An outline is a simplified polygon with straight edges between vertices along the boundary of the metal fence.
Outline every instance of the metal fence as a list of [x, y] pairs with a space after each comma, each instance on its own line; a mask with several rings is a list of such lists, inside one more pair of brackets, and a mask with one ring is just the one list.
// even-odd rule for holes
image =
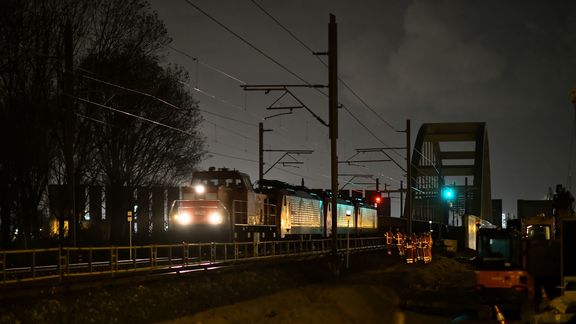
[[[100, 247], [71, 247], [25, 250], [0, 250], [0, 285], [4, 285], [43, 280], [58, 280], [63, 281], [74, 277], [103, 275], [111, 276], [141, 272], [184, 271], [255, 260], [291, 257], [322, 256], [331, 253], [331, 239], [319, 239], [315, 240], [294, 240], [223, 243], [189, 243], [170, 245], [124, 246]], [[348, 252], [352, 253], [364, 250], [383, 249], [385, 244], [383, 238], [339, 238], [338, 243], [338, 252], [343, 254]]]

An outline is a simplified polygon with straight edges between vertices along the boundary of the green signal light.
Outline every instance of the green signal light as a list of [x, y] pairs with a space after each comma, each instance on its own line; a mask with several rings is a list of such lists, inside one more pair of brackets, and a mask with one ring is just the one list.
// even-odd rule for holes
[[443, 187], [441, 193], [441, 198], [444, 200], [451, 200], [455, 199], [456, 194], [454, 188], [450, 187]]

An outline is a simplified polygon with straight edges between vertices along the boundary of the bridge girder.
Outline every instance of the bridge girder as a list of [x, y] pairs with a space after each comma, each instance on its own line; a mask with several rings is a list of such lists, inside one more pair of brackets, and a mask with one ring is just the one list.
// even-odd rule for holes
[[416, 138], [411, 164], [412, 178], [410, 182], [412, 189], [412, 219], [419, 220], [430, 220], [447, 224], [447, 204], [440, 199], [440, 191], [442, 186], [453, 183], [446, 183], [446, 177], [465, 179], [464, 182], [471, 179], [471, 183], [456, 183], [457, 196], [452, 205], [454, 213], [475, 215], [485, 219], [492, 219], [492, 208], [490, 182], [490, 167], [488, 137], [485, 123], [429, 123], [422, 125]]

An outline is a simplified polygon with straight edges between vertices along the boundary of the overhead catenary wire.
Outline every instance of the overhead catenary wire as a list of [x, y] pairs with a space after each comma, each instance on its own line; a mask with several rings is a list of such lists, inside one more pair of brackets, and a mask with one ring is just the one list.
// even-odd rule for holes
[[[133, 89], [117, 84], [81, 74], [79, 74], [81, 77], [127, 91], [150, 97], [174, 109], [182, 110], [183, 112], [184, 109], [158, 97], [145, 92]], [[167, 125], [136, 115], [98, 103], [89, 101], [83, 98], [77, 98], [78, 100], [121, 113], [153, 123], [160, 125], [179, 131], [185, 132]], [[249, 123], [223, 115], [211, 112], [198, 108], [200, 111], [208, 113], [224, 119], [230, 120], [245, 124], [249, 126], [258, 127], [257, 125]], [[256, 142], [258, 141], [255, 139], [222, 126], [210, 121], [204, 120], [208, 123], [213, 125], [250, 140]], [[208, 151], [209, 152], [219, 156], [236, 158], [243, 161], [254, 162], [253, 160], [235, 157], [224, 154]], [[80, 116], [89, 119], [99, 123], [106, 124], [105, 122], [86, 116]], [[77, 68], [82, 71], [96, 76], [96, 73], [83, 69]]]
[[[130, 92], [153, 98], [166, 105], [171, 108], [176, 109], [179, 111], [185, 111], [185, 109], [177, 106], [169, 102], [151, 94], [138, 90], [133, 89], [128, 87], [107, 81], [94, 77], [85, 75], [81, 73], [78, 73], [79, 76], [90, 80], [96, 82], [104, 84]], [[259, 126], [257, 124], [251, 123], [224, 115], [199, 108], [196, 108], [201, 112], [215, 116], [224, 119], [233, 121], [242, 124], [256, 128]], [[257, 140], [245, 135], [213, 122], [206, 120], [205, 121], [222, 129], [224, 129], [230, 132], [238, 135], [246, 139], [250, 139], [252, 141], [257, 142]], [[77, 68], [79, 71], [93, 75], [97, 75], [97, 73], [87, 70], [83, 68]], [[192, 88], [194, 88], [188, 84], [181, 81], [179, 82]], [[228, 103], [220, 99], [219, 101], [226, 103]], [[284, 136], [287, 136], [281, 132], [278, 132]], [[217, 97], [211, 95], [211, 97]]]
[[[152, 98], [174, 109], [181, 111], [185, 111], [185, 109], [181, 107], [175, 105], [169, 102], [154, 95], [138, 90], [133, 89], [125, 86], [120, 85], [93, 77], [82, 74], [78, 74], [83, 78], [89, 79], [89, 80], [104, 84], [121, 89], [127, 91], [135, 93]], [[202, 109], [198, 107], [197, 109], [202, 112], [219, 117], [220, 118], [229, 120], [234, 121], [248, 126], [255, 127], [259, 126], [256, 124], [247, 122], [227, 116]], [[85, 69], [81, 68], [77, 68], [78, 70], [89, 73], [94, 74], [94, 73]], [[180, 83], [190, 86], [184, 82]]]
[[281, 68], [304, 83], [308, 85], [313, 85], [290, 69], [275, 59], [259, 48], [237, 33], [220, 21], [211, 15], [189, 0], [183, 0], [188, 4], [194, 8], [208, 18], [233, 35], [244, 43]]
[[160, 126], [191, 136], [195, 136], [195, 134], [160, 122], [141, 116], [119, 109], [104, 105], [84, 98], [73, 96], [76, 100], [109, 110], [122, 114], [135, 118], [154, 124]]
[[79, 113], [75, 113], [77, 116], [87, 120], [89, 120], [96, 123], [106, 126], [113, 126], [112, 124], [90, 117]]
[[235, 131], [226, 127], [224, 127], [218, 124], [208, 120], [204, 119], [204, 122], [215, 126], [226, 131], [241, 137], [248, 140], [255, 142], [258, 142], [258, 139], [253, 138], [245, 135], [241, 133]]
[[[280, 26], [284, 30], [294, 38], [298, 42], [312, 54], [315, 54], [311, 47], [307, 45], [302, 41], [298, 37], [282, 24], [261, 6], [253, 0], [251, 0], [257, 7]], [[338, 76], [338, 80], [368, 109], [373, 113], [377, 115], [378, 118], [395, 131], [397, 131], [397, 129], [381, 116], [371, 107], [347, 84]], [[345, 106], [341, 105], [353, 118], [359, 125], [363, 128], [373, 137], [382, 144], [387, 147], [390, 147], [377, 136], [353, 113]], [[404, 169], [400, 164], [384, 152], [392, 161], [402, 169]], [[395, 150], [391, 150], [398, 156], [403, 157]], [[325, 67], [327, 67], [327, 65], [324, 61], [320, 60]], [[328, 96], [324, 92], [320, 91], [323, 95]]]
[[[274, 17], [261, 6], [254, 0], [250, 0], [255, 5], [270, 18], [274, 21], [293, 38], [311, 53], [315, 57], [326, 67], [328, 67], [326, 63], [320, 59], [308, 45], [301, 40], [278, 20]], [[364, 100], [343, 80], [338, 76], [338, 80], [343, 84], [345, 88], [353, 94], [363, 105], [373, 113], [382, 121], [392, 129], [395, 131], [399, 131], [395, 127], [381, 116]], [[346, 107], [347, 106], [342, 105], [351, 116], [376, 139], [385, 146], [389, 146], [382, 141]], [[384, 152], [392, 161], [402, 169], [403, 169], [399, 164], [386, 153]], [[402, 157], [399, 153], [394, 150], [392, 151], [399, 156]]]
[[[313, 55], [327, 68], [328, 64], [322, 60], [321, 60], [319, 56], [315, 54], [314, 50], [292, 32], [286, 27], [277, 19], [272, 15], [255, 0], [249, 0], [257, 7], [266, 15], [276, 23], [294, 39]], [[400, 131], [395, 127], [389, 122], [385, 119], [379, 114], [362, 98], [343, 80], [338, 76], [338, 79], [350, 93], [383, 122], [394, 131]]]
[[[122, 114], [154, 124], [178, 132], [191, 136], [195, 136], [195, 134], [189, 132], [157, 121], [144, 117], [134, 114], [127, 112], [123, 110], [111, 107], [79, 97], [73, 96], [73, 98], [82, 102], [89, 104], [115, 112]], [[207, 150], [206, 152], [210, 154], [251, 162], [258, 163], [258, 161], [239, 157]], [[87, 118], [93, 121], [103, 124], [107, 124], [106, 122], [89, 117], [81, 115], [81, 117]]]
[[[218, 98], [212, 94], [192, 86], [188, 85], [191, 89], [209, 97], [213, 99], [236, 108], [241, 108], [225, 100]], [[235, 77], [231, 74], [219, 69], [210, 66], [211, 69], [240, 83], [245, 84], [240, 78]], [[180, 49], [173, 47], [168, 47], [173, 49], [177, 52], [197, 63], [200, 60], [196, 57]], [[218, 24], [225, 28], [228, 31], [232, 33], [237, 37], [241, 37], [234, 33], [228, 28], [221, 23], [219, 21]], [[257, 119], [261, 120], [262, 118], [253, 114], [252, 112], [246, 111], [250, 114]], [[328, 95], [317, 88], [315, 86], [314, 89], [320, 92], [324, 96]], [[308, 85], [312, 84], [302, 78], [299, 79]], [[311, 143], [316, 147], [323, 147], [316, 143]], [[272, 58], [273, 62], [276, 63], [278, 62]], [[284, 136], [289, 136], [285, 134], [281, 134]], [[268, 57], [268, 54], [263, 53]], [[286, 67], [282, 66], [282, 67], [287, 69]], [[209, 18], [214, 18], [210, 16]], [[207, 13], [203, 12], [204, 13], [207, 15]]]
[[200, 59], [189, 54], [184, 51], [174, 47], [170, 45], [163, 45], [166, 47], [196, 62], [210, 69], [242, 84], [246, 84], [246, 82], [245, 82], [239, 78], [232, 75], [201, 60]]
[[[184, 0], [187, 4], [194, 8], [208, 18], [240, 40], [244, 43], [263, 56], [293, 76], [307, 85], [313, 86], [312, 84], [296, 73], [275, 59], [259, 48], [237, 33], [220, 21], [211, 15], [189, 0]], [[350, 111], [346, 109], [349, 114], [365, 129], [376, 139], [385, 146], [389, 146], [380, 139]], [[328, 95], [316, 87], [313, 88], [318, 91], [325, 96]], [[395, 160], [390, 157], [399, 167], [400, 165]], [[395, 151], [394, 151], [397, 155], [402, 156]]]

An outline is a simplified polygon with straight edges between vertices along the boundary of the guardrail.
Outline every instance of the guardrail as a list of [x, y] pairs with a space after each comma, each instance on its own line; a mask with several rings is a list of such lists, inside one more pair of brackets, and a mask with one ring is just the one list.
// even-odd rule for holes
[[[332, 239], [318, 239], [316, 240], [293, 240], [225, 243], [189, 243], [165, 245], [93, 247], [70, 247], [24, 250], [0, 250], [0, 285], [4, 285], [43, 280], [65, 280], [72, 277], [102, 275], [114, 276], [123, 273], [149, 272], [170, 270], [177, 271], [186, 271], [194, 268], [261, 259], [301, 256], [321, 256], [331, 252]], [[383, 249], [385, 245], [383, 238], [371, 238], [339, 238], [338, 243], [338, 253], [354, 252], [370, 249]]]

